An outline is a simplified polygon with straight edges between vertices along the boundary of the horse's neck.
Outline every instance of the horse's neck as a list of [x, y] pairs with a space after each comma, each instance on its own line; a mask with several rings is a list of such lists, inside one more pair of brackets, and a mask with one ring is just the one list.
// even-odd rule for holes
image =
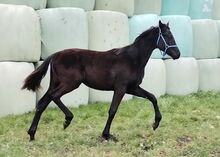
[[156, 33], [157, 33], [156, 29], [149, 32], [149, 35], [147, 35], [142, 39], [135, 43], [133, 43], [133, 47], [134, 45], [136, 52], [134, 52], [138, 54], [135, 59], [138, 59], [139, 65], [144, 68], [147, 63], [153, 51], [156, 47], [156, 43], [157, 37]]

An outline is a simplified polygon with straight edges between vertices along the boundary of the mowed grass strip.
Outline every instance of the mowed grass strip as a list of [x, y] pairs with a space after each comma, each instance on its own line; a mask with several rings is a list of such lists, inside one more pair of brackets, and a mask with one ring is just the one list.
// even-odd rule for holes
[[69, 127], [64, 132], [63, 127], [64, 115], [58, 108], [50, 108], [46, 110], [42, 116], [36, 136], [36, 141], [29, 143], [29, 137], [26, 132], [30, 126], [34, 113], [33, 112], [18, 116], [9, 116], [4, 118], [0, 118], [0, 157], [10, 156], [11, 157], [27, 157], [31, 156], [52, 157], [70, 157], [74, 156], [81, 157], [121, 157], [125, 156], [138, 157], [144, 156], [159, 157], [175, 157], [179, 156], [196, 157], [220, 157], [220, 93], [206, 92], [201, 92], [186, 96], [164, 96], [158, 99], [158, 103], [160, 107], [163, 117], [160, 127], [155, 131], [153, 131], [151, 125], [154, 119], [154, 113], [152, 105], [149, 101], [142, 99], [135, 99], [122, 103], [113, 122], [111, 132], [118, 138], [119, 142], [107, 141], [101, 142], [100, 137], [108, 115], [109, 103], [97, 103], [70, 109], [76, 116]]

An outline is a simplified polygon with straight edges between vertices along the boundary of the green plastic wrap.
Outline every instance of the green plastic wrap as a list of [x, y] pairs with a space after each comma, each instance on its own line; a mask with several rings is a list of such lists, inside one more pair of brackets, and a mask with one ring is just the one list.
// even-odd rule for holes
[[192, 0], [190, 1], [189, 16], [193, 19], [211, 19], [212, 15], [213, 4], [213, 0]]
[[188, 11], [190, 3], [190, 0], [162, 0], [162, 8], [161, 15], [188, 15]]

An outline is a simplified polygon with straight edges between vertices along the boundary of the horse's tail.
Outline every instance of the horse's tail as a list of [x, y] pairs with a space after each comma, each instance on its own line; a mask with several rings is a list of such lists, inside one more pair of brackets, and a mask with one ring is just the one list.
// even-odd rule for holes
[[34, 91], [38, 90], [40, 86], [40, 83], [43, 78], [46, 74], [47, 70], [52, 58], [53, 58], [54, 54], [50, 56], [35, 70], [26, 78], [22, 87], [22, 89], [26, 89]]

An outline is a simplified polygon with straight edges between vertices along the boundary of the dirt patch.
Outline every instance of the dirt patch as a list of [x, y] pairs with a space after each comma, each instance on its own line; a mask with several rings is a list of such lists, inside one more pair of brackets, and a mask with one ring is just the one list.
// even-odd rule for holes
[[209, 156], [212, 157], [220, 157], [220, 149], [216, 150], [213, 150], [215, 151], [211, 152]]
[[186, 146], [187, 145], [191, 143], [193, 139], [192, 138], [191, 136], [184, 135], [182, 136], [177, 138], [177, 143], [179, 144], [176, 144], [180, 147]]

